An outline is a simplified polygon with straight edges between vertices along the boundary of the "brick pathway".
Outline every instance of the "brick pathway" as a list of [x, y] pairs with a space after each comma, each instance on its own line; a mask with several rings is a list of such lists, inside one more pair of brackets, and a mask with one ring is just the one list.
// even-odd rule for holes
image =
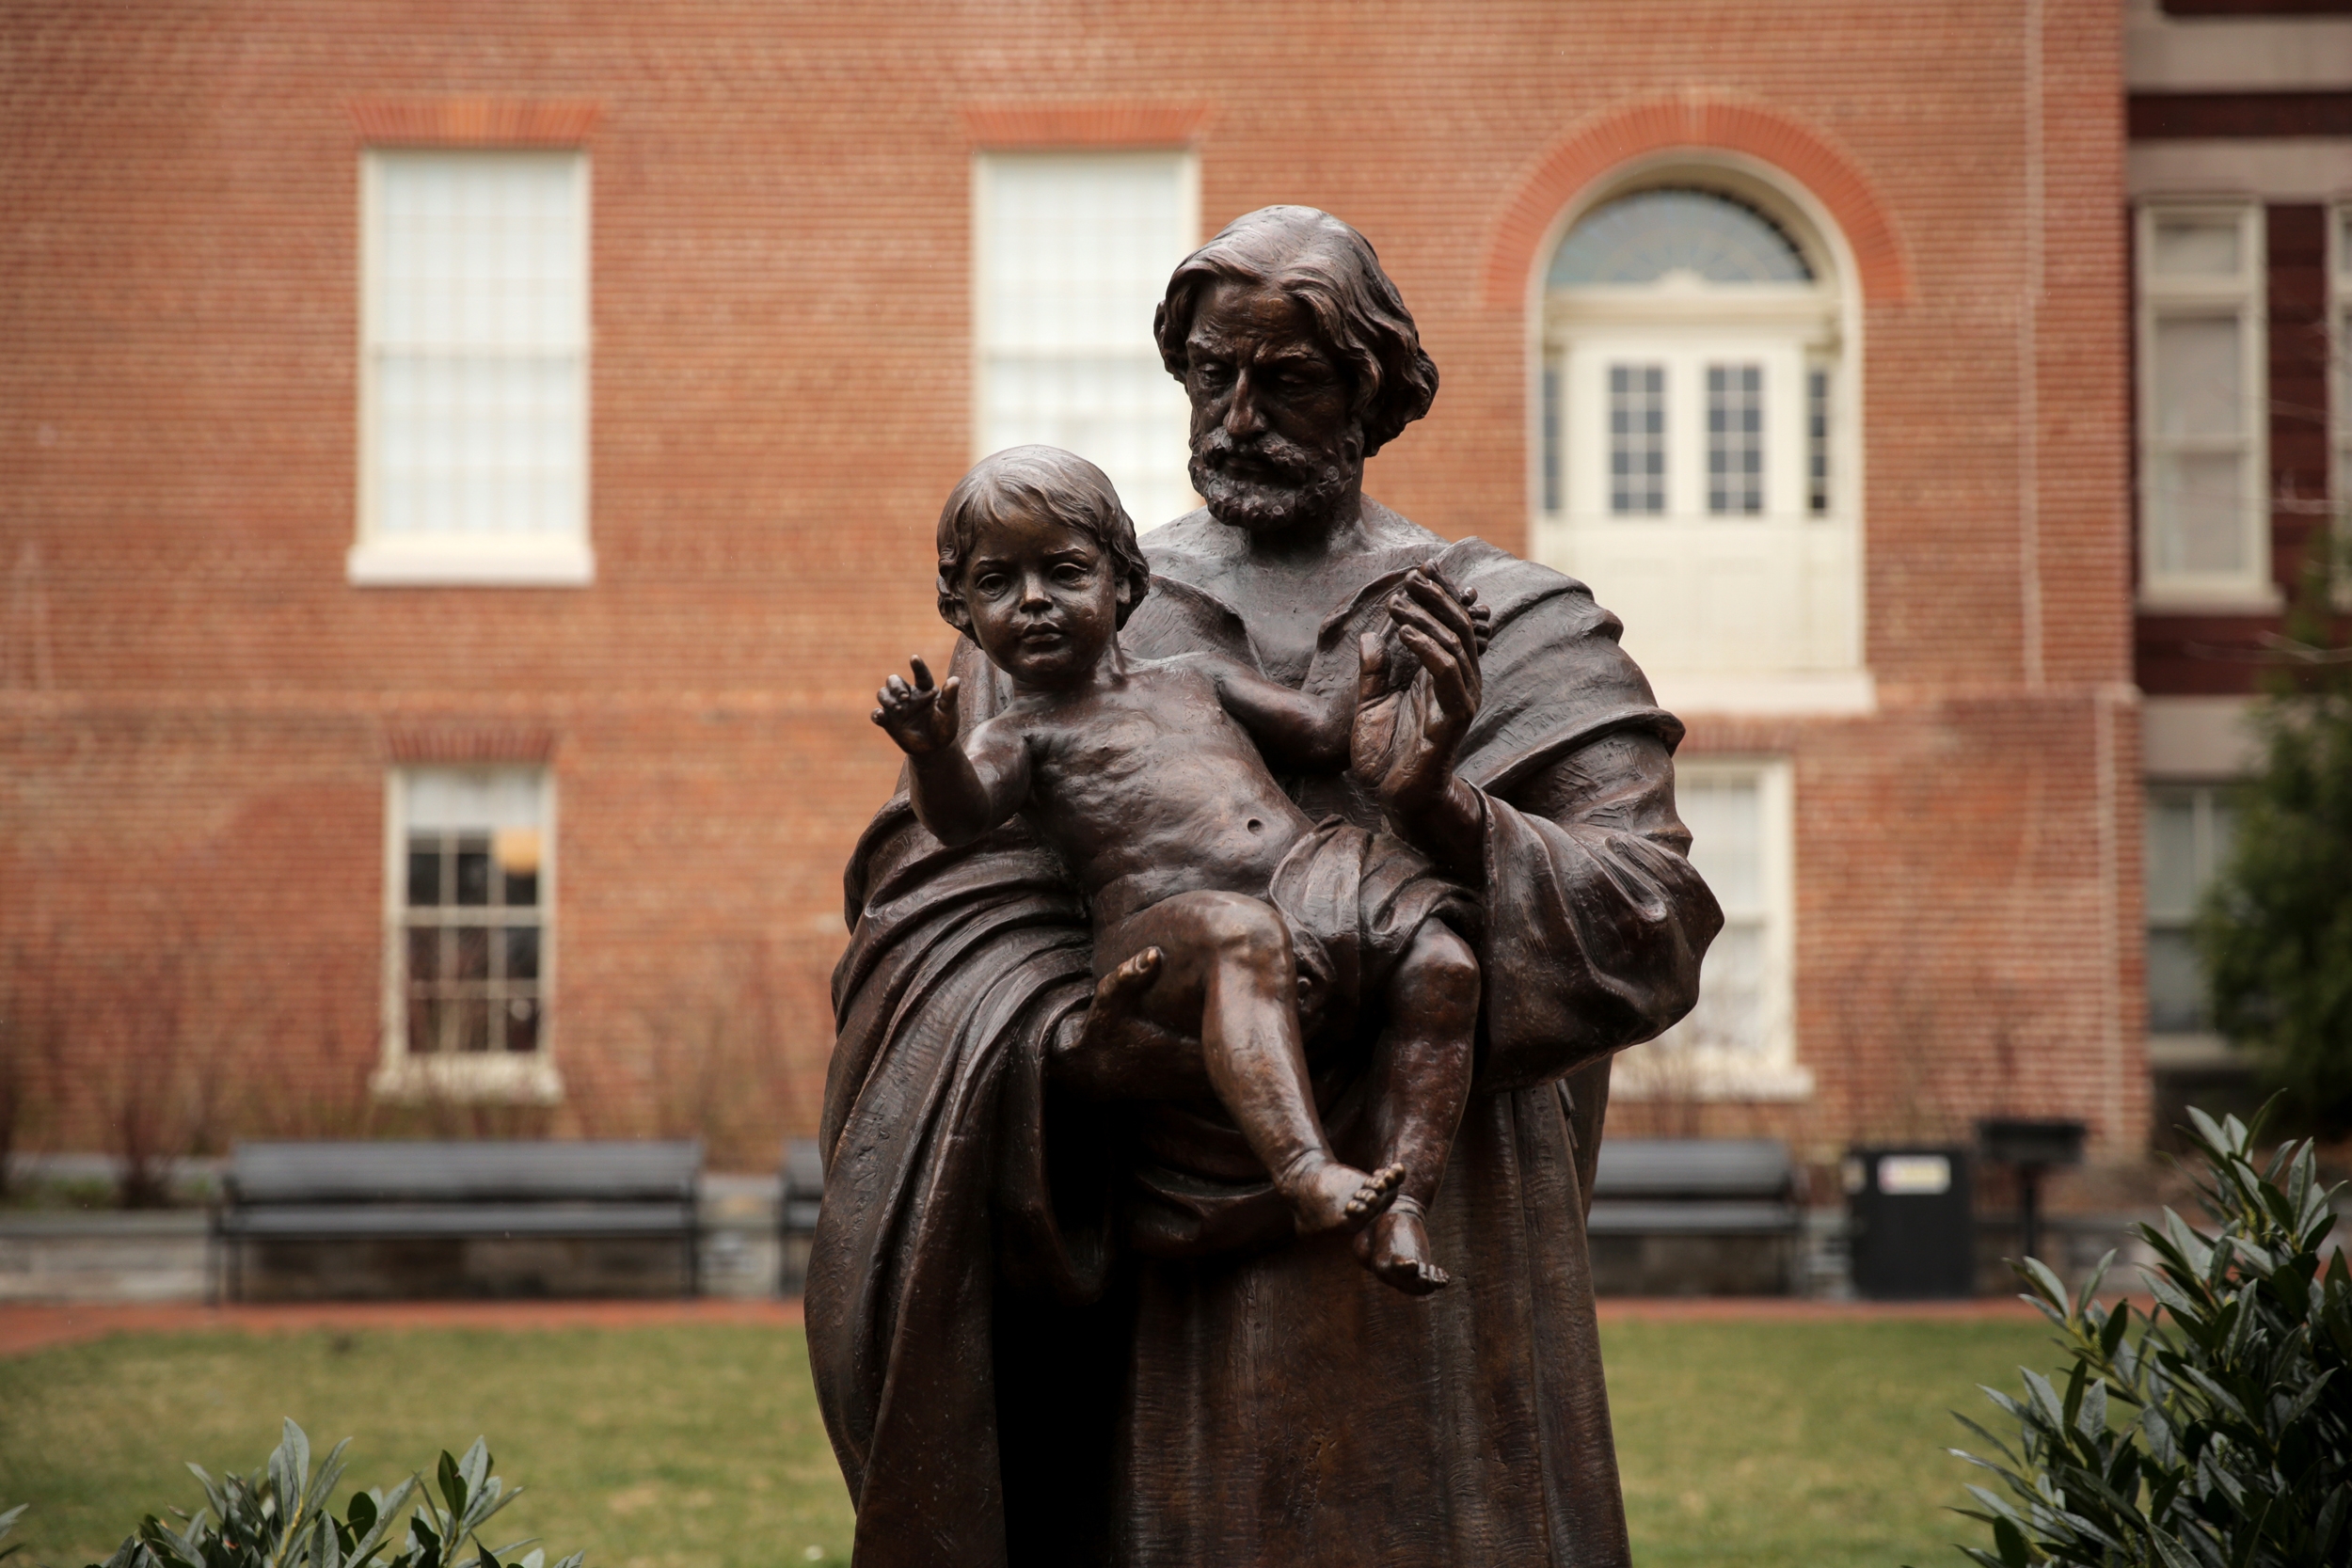
[[520, 1331], [571, 1328], [614, 1328], [681, 1323], [736, 1323], [798, 1327], [803, 1322], [800, 1301], [703, 1299], [597, 1301], [333, 1303], [207, 1307], [195, 1304], [0, 1306], [0, 1357], [117, 1334], [228, 1330], [277, 1332], [320, 1328], [362, 1329], [484, 1327]]
[[[519, 1331], [574, 1328], [616, 1328], [681, 1323], [728, 1323], [798, 1327], [803, 1323], [800, 1300], [705, 1300], [334, 1303], [208, 1307], [191, 1304], [0, 1306], [0, 1357], [119, 1334], [223, 1330], [279, 1332], [322, 1328], [347, 1329], [483, 1327]], [[1779, 1298], [1607, 1298], [1598, 1305], [1601, 1322], [1854, 1322], [1902, 1319], [1943, 1321], [2040, 1321], [2031, 1307], [2007, 1297], [1964, 1301], [1905, 1303], [1853, 1303]]]

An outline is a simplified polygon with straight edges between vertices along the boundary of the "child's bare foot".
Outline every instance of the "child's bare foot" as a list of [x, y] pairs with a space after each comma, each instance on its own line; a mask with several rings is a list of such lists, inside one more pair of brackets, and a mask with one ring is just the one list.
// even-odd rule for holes
[[1424, 1297], [1451, 1284], [1451, 1275], [1431, 1259], [1431, 1247], [1420, 1206], [1411, 1199], [1399, 1199], [1370, 1227], [1358, 1234], [1354, 1244], [1359, 1257], [1380, 1280], [1408, 1294]]
[[1294, 1207], [1299, 1230], [1307, 1234], [1343, 1229], [1357, 1230], [1381, 1213], [1394, 1199], [1406, 1173], [1404, 1165], [1392, 1164], [1369, 1173], [1332, 1159], [1282, 1183], [1282, 1189]]

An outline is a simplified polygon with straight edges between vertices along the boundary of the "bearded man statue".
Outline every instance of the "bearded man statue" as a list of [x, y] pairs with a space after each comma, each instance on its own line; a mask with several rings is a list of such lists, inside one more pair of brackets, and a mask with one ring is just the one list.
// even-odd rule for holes
[[[1584, 1220], [1613, 1052], [1659, 1034], [1693, 1006], [1702, 955], [1723, 922], [1675, 812], [1672, 752], [1682, 733], [1617, 643], [1621, 627], [1581, 583], [1473, 538], [1451, 544], [1361, 494], [1364, 462], [1429, 408], [1438, 379], [1403, 301], [1360, 233], [1320, 211], [1279, 206], [1242, 216], [1176, 269], [1153, 325], [1160, 354], [1191, 400], [1192, 480], [1207, 505], [1145, 537], [1152, 586], [1121, 633], [1132, 658], [1210, 649], [1296, 688], [1348, 677], [1359, 634], [1381, 626], [1406, 574], [1428, 562], [1485, 614], [1485, 632], [1447, 595], [1418, 600], [1425, 674], [1359, 712], [1352, 771], [1284, 782], [1307, 812], [1398, 832], [1476, 896], [1483, 993], [1473, 1091], [1427, 1227], [1454, 1284], [1422, 1299], [1381, 1285], [1334, 1235], [1305, 1239], [1203, 1085], [1200, 1048], [1141, 1021], [1131, 975], [1093, 978], [1085, 914], [1053, 860], [1018, 823], [950, 850], [914, 821], [903, 786], [863, 834], [846, 878], [851, 942], [834, 980], [838, 1035], [822, 1119], [827, 1187], [805, 1293], [811, 1357], [828, 1426], [858, 1510], [856, 1560], [865, 1568], [930, 1565], [1536, 1565], [1624, 1568], [1629, 1553], [1595, 1325]], [[1319, 1054], [1315, 1099], [1342, 1155], [1363, 1139], [1363, 1050]], [[954, 658], [967, 727], [1007, 702], [1005, 682], [967, 641]]]

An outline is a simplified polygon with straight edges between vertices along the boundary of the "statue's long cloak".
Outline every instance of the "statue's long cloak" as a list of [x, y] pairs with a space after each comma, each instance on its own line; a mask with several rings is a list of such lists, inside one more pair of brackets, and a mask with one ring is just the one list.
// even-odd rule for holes
[[[1487, 813], [1479, 1075], [1431, 1221], [1436, 1255], [1457, 1283], [1424, 1301], [1375, 1283], [1336, 1238], [1232, 1245], [1263, 1230], [1263, 1184], [1199, 1182], [1192, 1210], [1141, 1250], [1132, 1109], [1071, 1099], [1045, 1080], [1045, 1051], [1090, 996], [1088, 927], [1057, 865], [1017, 824], [963, 849], [945, 849], [914, 820], [902, 788], [863, 835], [846, 879], [852, 940], [834, 979], [838, 1033], [821, 1129], [829, 1167], [805, 1299], [811, 1355], [823, 1413], [857, 1507], [860, 1568], [1116, 1563], [1191, 1568], [1363, 1563], [1623, 1567], [1629, 1555], [1597, 1338], [1582, 1221], [1611, 1051], [1656, 1034], [1689, 1008], [1720, 911], [1685, 858], [1667, 758], [1681, 731], [1617, 645], [1618, 626], [1578, 582], [1471, 539], [1450, 547], [1429, 534], [1427, 549], [1493, 610], [1483, 705], [1459, 762]], [[1140, 657], [1207, 648], [1257, 663], [1247, 630], [1184, 545], [1210, 525], [1186, 518], [1149, 539], [1154, 587], [1123, 635]], [[967, 726], [1002, 705], [1007, 688], [967, 642], [957, 653]], [[1387, 577], [1326, 621], [1324, 647], [1379, 622]], [[1372, 806], [1343, 780], [1303, 784], [1302, 804], [1372, 824]]]

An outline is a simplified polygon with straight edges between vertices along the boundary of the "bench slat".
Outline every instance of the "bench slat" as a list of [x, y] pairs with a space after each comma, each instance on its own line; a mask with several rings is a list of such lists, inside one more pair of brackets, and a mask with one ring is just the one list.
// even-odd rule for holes
[[700, 1144], [691, 1141], [450, 1142], [244, 1143], [236, 1148], [228, 1180], [238, 1205], [282, 1203], [380, 1204], [408, 1201], [692, 1200], [701, 1164]]
[[1640, 1233], [1722, 1234], [1793, 1233], [1801, 1228], [1800, 1211], [1789, 1205], [1766, 1202], [1667, 1202], [1595, 1200], [1586, 1227], [1593, 1235], [1617, 1235]]
[[1594, 1186], [1595, 1200], [1632, 1197], [1687, 1198], [1724, 1197], [1776, 1198], [1790, 1196], [1795, 1180], [1795, 1166], [1785, 1145], [1772, 1139], [1621, 1139], [1602, 1142]]
[[223, 1234], [258, 1239], [326, 1240], [401, 1237], [439, 1238], [457, 1236], [643, 1236], [681, 1237], [695, 1228], [696, 1215], [691, 1206], [661, 1204], [597, 1205], [538, 1204], [531, 1205], [397, 1205], [368, 1207], [338, 1205], [269, 1206], [228, 1211], [221, 1218]]

